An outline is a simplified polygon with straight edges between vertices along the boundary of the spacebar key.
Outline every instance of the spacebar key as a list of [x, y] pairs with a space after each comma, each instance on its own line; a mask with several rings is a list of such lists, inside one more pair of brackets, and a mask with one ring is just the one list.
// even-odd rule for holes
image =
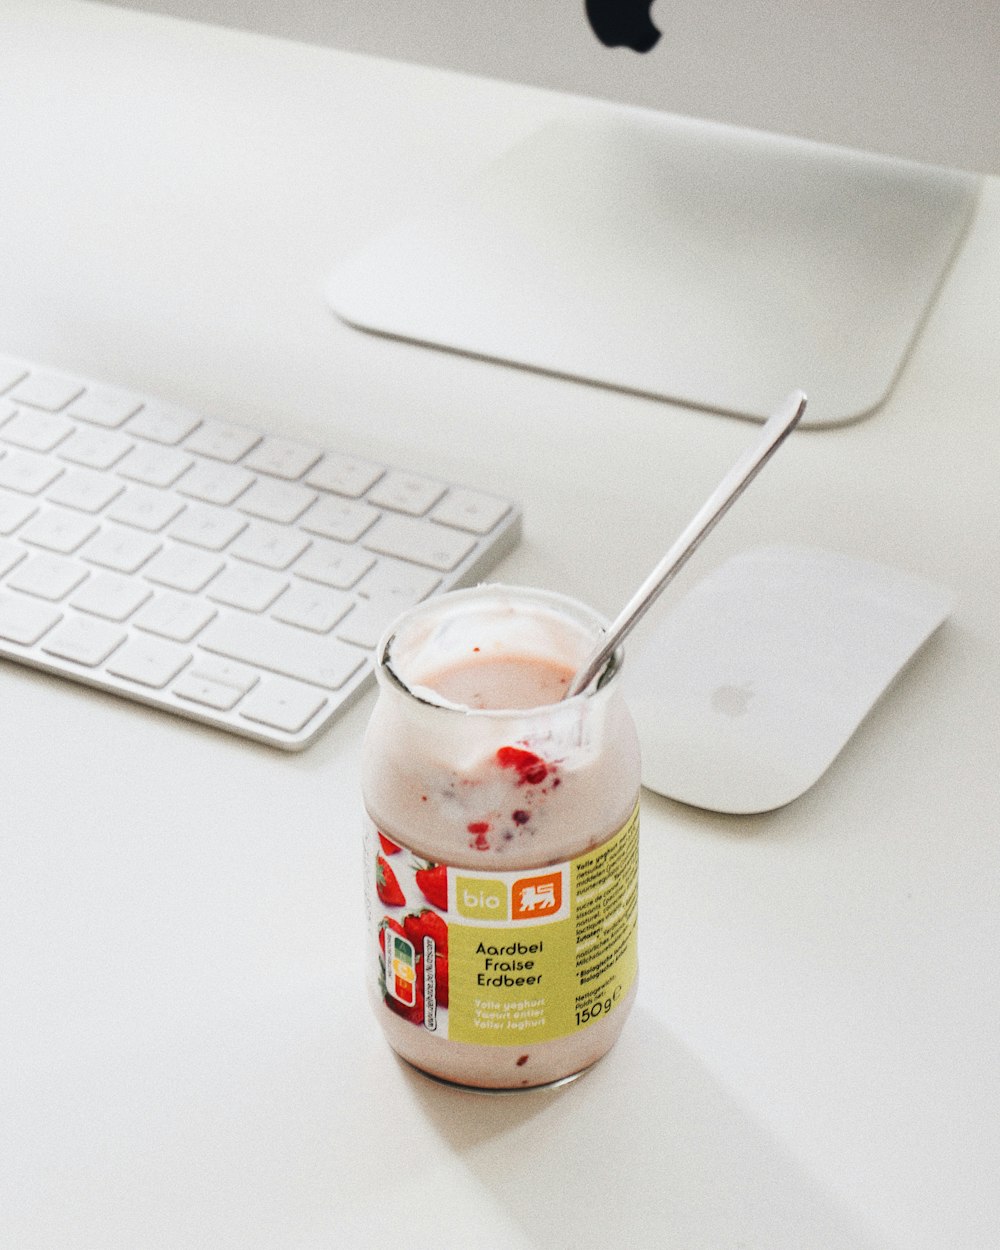
[[216, 618], [198, 639], [198, 645], [208, 651], [331, 690], [340, 688], [364, 662], [364, 656], [354, 649], [329, 638], [312, 634], [268, 620], [229, 616]]

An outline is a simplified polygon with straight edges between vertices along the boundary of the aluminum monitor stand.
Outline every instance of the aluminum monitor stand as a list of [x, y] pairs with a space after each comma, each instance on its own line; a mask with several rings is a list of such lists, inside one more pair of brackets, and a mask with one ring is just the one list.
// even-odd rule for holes
[[804, 425], [834, 425], [864, 418], [886, 398], [970, 222], [980, 183], [975, 176], [772, 135], [630, 109], [604, 110], [592, 120], [551, 122], [507, 152], [434, 213], [402, 223], [338, 267], [329, 280], [328, 301], [339, 316], [356, 327], [480, 357], [754, 419], [764, 419], [790, 387], [803, 387], [811, 397]]

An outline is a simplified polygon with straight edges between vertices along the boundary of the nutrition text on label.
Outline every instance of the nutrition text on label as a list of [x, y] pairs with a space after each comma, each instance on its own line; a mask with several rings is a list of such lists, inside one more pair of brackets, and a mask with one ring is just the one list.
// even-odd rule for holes
[[584, 985], [598, 977], [616, 961], [629, 941], [636, 919], [638, 856], [638, 817], [636, 813], [620, 835], [589, 859], [580, 861], [574, 885], [576, 904], [576, 965], [580, 984]]

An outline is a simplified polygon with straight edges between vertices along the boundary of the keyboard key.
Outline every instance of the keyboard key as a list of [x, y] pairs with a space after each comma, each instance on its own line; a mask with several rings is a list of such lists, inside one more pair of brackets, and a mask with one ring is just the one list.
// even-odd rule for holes
[[265, 437], [245, 458], [244, 463], [247, 468], [287, 480], [294, 480], [299, 478], [320, 459], [320, 450], [287, 438], [275, 437]]
[[43, 456], [24, 451], [12, 451], [0, 458], [0, 488], [7, 488], [28, 495], [38, 495], [64, 471], [61, 465]]
[[61, 618], [63, 613], [40, 602], [0, 590], [0, 638], [24, 646], [34, 646]]
[[42, 412], [17, 412], [12, 418], [5, 422], [0, 430], [0, 439], [7, 443], [29, 450], [40, 452], [50, 452], [74, 430], [73, 422], [64, 417]]
[[318, 633], [328, 633], [338, 621], [347, 613], [354, 603], [353, 597], [345, 592], [330, 590], [318, 585], [309, 585], [300, 583], [291, 587], [276, 603], [270, 614], [276, 619]]
[[106, 386], [88, 386], [85, 392], [72, 401], [67, 411], [68, 415], [95, 425], [110, 429], [118, 428], [133, 414], [141, 408], [142, 402], [139, 397], [120, 389]]
[[351, 500], [323, 497], [318, 500], [300, 520], [301, 527], [310, 533], [347, 543], [354, 543], [381, 517], [379, 510], [364, 503]]
[[378, 643], [383, 633], [404, 608], [390, 601], [371, 601], [361, 600], [337, 626], [335, 632], [339, 640], [368, 649], [373, 649]]
[[16, 403], [23, 404], [47, 411], [56, 412], [66, 407], [71, 401], [82, 393], [83, 388], [79, 381], [59, 374], [45, 371], [33, 371], [8, 393], [7, 398]]
[[310, 545], [311, 539], [297, 530], [264, 522], [254, 522], [249, 525], [232, 544], [230, 551], [232, 555], [270, 569], [281, 570], [288, 568]]
[[134, 446], [133, 441], [117, 431], [89, 430], [79, 428], [60, 446], [58, 454], [61, 459], [97, 470], [109, 469], [123, 458]]
[[172, 448], [136, 444], [117, 466], [117, 472], [127, 478], [155, 487], [170, 487], [195, 463], [192, 458]]
[[83, 559], [121, 573], [136, 573], [163, 545], [157, 538], [137, 530], [116, 526], [108, 526], [92, 538], [78, 553]]
[[106, 667], [109, 673], [150, 688], [162, 689], [190, 662], [191, 654], [186, 648], [155, 638], [147, 638], [134, 635], [112, 656]]
[[200, 418], [181, 408], [158, 403], [147, 403], [133, 416], [129, 419], [125, 428], [129, 434], [165, 445], [173, 446], [179, 443], [200, 425]]
[[342, 686], [364, 662], [364, 656], [327, 636], [305, 635], [301, 631], [278, 622], [246, 616], [227, 615], [218, 617], [208, 626], [199, 639], [199, 645], [207, 650], [290, 677], [299, 679], [330, 690], [335, 690]]
[[60, 622], [48, 635], [42, 645], [43, 652], [92, 668], [102, 664], [114, 650], [126, 639], [126, 632], [100, 620], [82, 616], [70, 617]]
[[13, 358], [5, 356], [0, 356], [0, 393], [7, 391], [17, 382], [28, 374], [28, 367]]
[[152, 590], [142, 582], [115, 574], [99, 572], [90, 576], [79, 588], [69, 601], [71, 606], [81, 611], [112, 621], [123, 622], [142, 605], [152, 597]]
[[470, 535], [426, 521], [407, 517], [386, 515], [364, 536], [363, 545], [369, 550], [411, 561], [441, 571], [451, 571], [475, 546], [475, 539]]
[[376, 564], [374, 557], [359, 549], [331, 541], [316, 540], [296, 563], [293, 571], [301, 577], [338, 589], [348, 589]]
[[200, 455], [232, 464], [239, 460], [261, 441], [261, 436], [256, 432], [237, 426], [217, 421], [209, 420], [203, 422], [197, 430], [186, 442], [186, 449]]
[[387, 472], [383, 466], [367, 461], [344, 456], [327, 454], [310, 470], [305, 479], [307, 485], [350, 498], [359, 498]]
[[91, 518], [59, 509], [51, 509], [35, 516], [20, 531], [19, 538], [29, 544], [62, 554], [69, 554], [75, 551], [98, 530], [98, 524]]
[[425, 598], [435, 590], [440, 583], [440, 577], [425, 569], [416, 568], [401, 561], [384, 558], [356, 586], [357, 593], [369, 599], [387, 601], [399, 611]]
[[248, 692], [259, 680], [258, 672], [250, 667], [222, 657], [196, 651], [191, 664], [185, 675], [189, 674], [208, 679], [215, 683], [224, 684], [236, 689], [242, 694]]
[[183, 643], [191, 642], [197, 635], [217, 614], [217, 609], [203, 600], [180, 594], [169, 592], [157, 596], [143, 607], [133, 623], [137, 628], [170, 640]]
[[55, 555], [33, 555], [21, 562], [8, 577], [6, 583], [8, 587], [54, 602], [61, 600], [87, 577], [89, 570], [74, 561]]
[[220, 711], [230, 711], [243, 696], [241, 691], [232, 686], [212, 681], [189, 672], [182, 672], [172, 686], [172, 693], [185, 700]]
[[174, 683], [171, 691], [179, 697], [217, 710], [228, 711], [260, 680], [256, 671], [246, 666], [214, 656], [196, 653], [191, 664]]
[[97, 514], [126, 489], [125, 484], [114, 477], [86, 469], [68, 469], [46, 490], [45, 497], [48, 501], [91, 514]]
[[224, 561], [215, 554], [183, 547], [171, 547], [155, 555], [143, 571], [143, 577], [152, 582], [176, 590], [189, 593], [201, 591], [224, 568]]
[[452, 488], [433, 509], [430, 515], [431, 519], [478, 535], [484, 535], [493, 529], [500, 520], [510, 512], [510, 504], [496, 497], [464, 489]]
[[106, 514], [110, 520], [152, 533], [158, 532], [183, 512], [186, 503], [175, 495], [143, 486], [131, 486], [117, 498]]
[[2, 577], [19, 563], [26, 558], [27, 553], [23, 547], [16, 543], [0, 539], [0, 577]]
[[314, 690], [294, 682], [271, 678], [261, 684], [245, 701], [240, 709], [240, 715], [252, 721], [289, 733], [298, 733], [328, 702]]
[[237, 505], [240, 511], [259, 518], [287, 524], [296, 521], [317, 498], [315, 492], [295, 483], [259, 479], [241, 496]]
[[219, 464], [209, 464], [199, 463], [185, 475], [178, 485], [180, 493], [204, 502], [224, 507], [231, 505], [244, 493], [255, 480], [254, 475], [242, 467]]
[[392, 472], [386, 474], [369, 493], [368, 498], [370, 502], [382, 507], [412, 515], [424, 515], [445, 493], [445, 485], [430, 479], [400, 472]]
[[222, 551], [239, 534], [247, 527], [248, 523], [245, 518], [226, 510], [205, 505], [189, 505], [168, 530], [168, 537], [211, 551]]
[[288, 579], [267, 570], [238, 564], [234, 562], [216, 577], [209, 587], [207, 593], [208, 598], [217, 603], [259, 613], [269, 608], [288, 585]]
[[37, 511], [38, 505], [35, 501], [0, 490], [0, 535], [11, 534], [26, 520]]

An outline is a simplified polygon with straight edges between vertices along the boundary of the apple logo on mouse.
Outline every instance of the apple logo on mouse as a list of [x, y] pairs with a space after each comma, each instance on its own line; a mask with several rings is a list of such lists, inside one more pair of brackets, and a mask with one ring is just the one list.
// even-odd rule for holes
[[661, 33], [653, 23], [650, 13], [653, 0], [585, 0], [586, 13], [592, 29], [600, 41], [608, 47], [628, 47], [637, 52], [649, 52], [658, 41]]
[[754, 693], [753, 688], [749, 683], [742, 684], [726, 683], [716, 688], [711, 697], [711, 706], [717, 712], [731, 718], [737, 718], [747, 713]]

